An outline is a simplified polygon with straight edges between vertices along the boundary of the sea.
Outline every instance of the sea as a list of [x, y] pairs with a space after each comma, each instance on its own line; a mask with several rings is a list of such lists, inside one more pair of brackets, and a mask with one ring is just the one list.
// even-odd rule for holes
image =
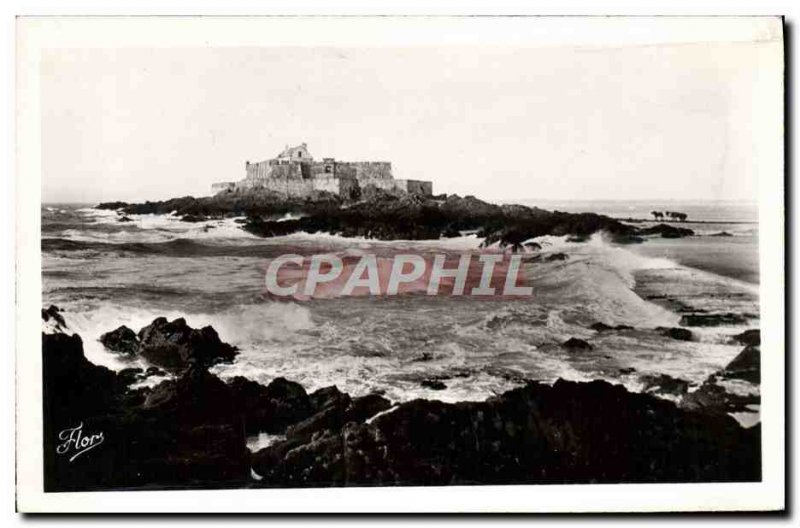
[[[212, 325], [223, 340], [238, 347], [241, 355], [231, 364], [215, 366], [212, 371], [223, 378], [242, 376], [264, 383], [280, 376], [299, 382], [309, 391], [332, 385], [355, 396], [379, 391], [395, 403], [421, 398], [449, 401], [480, 401], [532, 380], [551, 383], [560, 378], [579, 381], [602, 379], [643, 392], [647, 376], [665, 374], [688, 381], [692, 390], [734, 358], [744, 347], [731, 341], [731, 336], [759, 326], [758, 212], [756, 204], [723, 202], [552, 202], [525, 200], [518, 203], [569, 212], [596, 212], [632, 222], [641, 227], [655, 225], [651, 210], [682, 211], [689, 217], [681, 226], [693, 229], [696, 235], [679, 239], [650, 238], [641, 244], [616, 245], [600, 233], [583, 242], [549, 236], [538, 239], [543, 254], [567, 253], [568, 260], [529, 260], [522, 267], [533, 288], [533, 296], [516, 299], [414, 295], [315, 299], [303, 301], [264, 298], [264, 262], [281, 254], [448, 253], [479, 252], [482, 241], [474, 234], [443, 240], [389, 242], [305, 233], [266, 239], [246, 233], [235, 218], [187, 224], [174, 215], [128, 215], [132, 221], [120, 223], [117, 212], [93, 209], [92, 204], [43, 204], [42, 209], [42, 257], [43, 303], [62, 307], [70, 331], [81, 334], [88, 359], [116, 370], [141, 365], [105, 350], [98, 337], [124, 324], [137, 331], [157, 317], [185, 318], [192, 327]], [[742, 313], [749, 316], [748, 324], [694, 329], [695, 341], [687, 342], [664, 337], [657, 327], [678, 327], [682, 314], [693, 311]], [[560, 345], [572, 336], [590, 342], [592, 350], [567, 350]], [[630, 330], [597, 333], [589, 327], [596, 322], [634, 327]], [[750, 416], [736, 416], [749, 426], [758, 421], [757, 408]], [[743, 382], [735, 390], [746, 393], [759, 390]], [[433, 379], [443, 382], [444, 390], [421, 382]]]

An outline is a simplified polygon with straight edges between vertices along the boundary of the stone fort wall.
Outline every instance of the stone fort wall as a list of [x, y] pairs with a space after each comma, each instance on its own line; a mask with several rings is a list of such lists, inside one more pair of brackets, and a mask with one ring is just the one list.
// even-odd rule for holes
[[267, 160], [253, 163], [246, 162], [246, 177], [238, 182], [221, 182], [212, 185], [212, 193], [229, 192], [236, 190], [263, 189], [290, 196], [307, 196], [316, 191], [324, 191], [351, 198], [358, 189], [370, 185], [389, 191], [401, 191], [428, 195], [432, 194], [432, 183], [427, 181], [393, 179], [391, 162], [342, 162], [325, 157], [322, 161], [294, 162], [278, 159]]

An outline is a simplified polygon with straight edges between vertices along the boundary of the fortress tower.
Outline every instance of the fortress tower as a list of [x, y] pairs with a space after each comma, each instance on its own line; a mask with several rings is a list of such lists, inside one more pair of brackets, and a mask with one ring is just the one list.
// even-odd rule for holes
[[246, 175], [244, 179], [238, 182], [221, 182], [212, 185], [212, 193], [243, 191], [254, 189], [265, 189], [289, 196], [309, 196], [315, 191], [325, 191], [341, 196], [351, 198], [359, 195], [359, 190], [371, 185], [384, 190], [404, 192], [426, 195], [432, 195], [432, 183], [428, 181], [393, 179], [391, 162], [381, 161], [347, 162], [338, 161], [333, 158], [324, 158], [320, 161], [315, 161], [305, 142], [293, 147], [287, 146], [275, 158], [253, 163], [245, 162]]

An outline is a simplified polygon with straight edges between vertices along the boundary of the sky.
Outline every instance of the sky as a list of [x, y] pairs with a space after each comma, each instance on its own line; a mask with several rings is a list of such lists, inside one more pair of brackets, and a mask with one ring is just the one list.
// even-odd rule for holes
[[775, 76], [773, 57], [781, 44], [737, 42], [679, 43], [618, 46], [595, 45], [534, 47], [456, 45], [400, 47], [204, 47], [64, 49], [46, 50], [41, 62], [42, 196], [44, 202], [134, 201], [208, 195], [212, 182], [242, 180], [246, 162], [273, 158], [284, 146], [306, 142], [312, 155], [349, 161], [374, 160], [392, 161], [395, 178], [433, 180], [434, 192], [470, 194], [489, 200], [589, 200], [600, 199], [749, 200], [755, 197], [764, 146], [759, 144], [758, 127], [769, 97], [782, 97], [768, 81]]

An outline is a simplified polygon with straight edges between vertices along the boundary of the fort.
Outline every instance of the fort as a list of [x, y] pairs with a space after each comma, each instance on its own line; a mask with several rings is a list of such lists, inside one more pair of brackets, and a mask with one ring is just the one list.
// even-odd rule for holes
[[309, 196], [315, 191], [325, 191], [348, 199], [357, 198], [367, 186], [373, 186], [382, 190], [427, 195], [432, 195], [432, 182], [419, 180], [397, 179], [393, 178], [391, 163], [383, 161], [346, 162], [327, 157], [318, 162], [310, 155], [306, 142], [294, 147], [287, 146], [277, 157], [263, 161], [253, 163], [245, 162], [246, 175], [243, 180], [236, 182], [221, 182], [212, 184], [212, 194], [262, 189], [288, 196]]

